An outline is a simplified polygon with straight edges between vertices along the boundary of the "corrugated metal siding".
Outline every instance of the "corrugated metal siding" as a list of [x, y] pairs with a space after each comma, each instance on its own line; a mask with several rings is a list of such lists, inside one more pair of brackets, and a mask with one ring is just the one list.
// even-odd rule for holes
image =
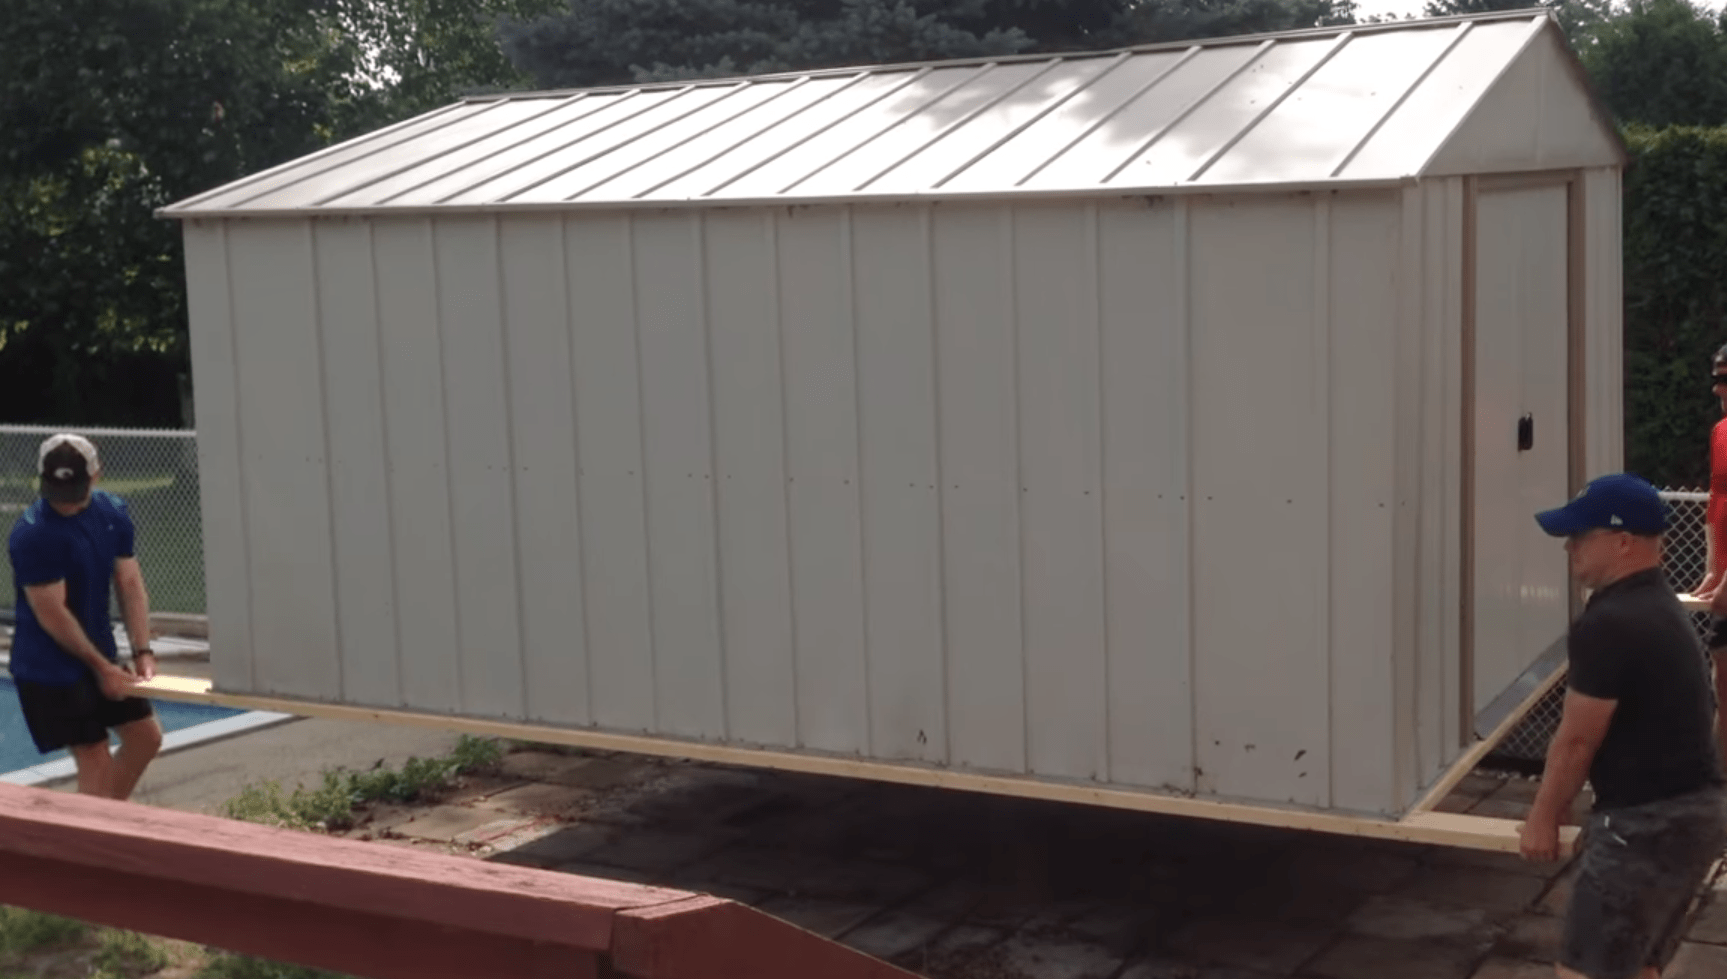
[[[1488, 161], [1502, 167], [1616, 164], [1619, 150], [1598, 117], [1548, 14], [1524, 14], [1231, 39], [1114, 53], [835, 71], [568, 93], [536, 93], [460, 104], [168, 207], [167, 215], [642, 206], [1049, 194], [1106, 194], [1403, 181], [1425, 173], [1434, 157]], [[1495, 83], [1514, 91], [1476, 120], [1475, 109]], [[1522, 121], [1537, 106], [1551, 121], [1531, 127]]]
[[1617, 471], [1623, 467], [1623, 301], [1622, 259], [1619, 243], [1622, 239], [1622, 195], [1620, 171], [1610, 169], [1586, 170], [1583, 184], [1586, 285], [1583, 291], [1588, 346], [1585, 354], [1587, 435], [1586, 466], [1589, 475]]
[[1343, 809], [1380, 810], [1395, 806], [1394, 778], [1401, 756], [1392, 735], [1399, 715], [1408, 708], [1393, 695], [1393, 574], [1386, 573], [1400, 558], [1393, 546], [1397, 491], [1397, 411], [1401, 392], [1397, 374], [1398, 250], [1402, 220], [1397, 193], [1339, 195], [1321, 209], [1314, 238], [1329, 243], [1329, 254], [1311, 248], [1309, 274], [1317, 284], [1308, 316], [1330, 324], [1310, 341], [1330, 355], [1317, 382], [1326, 393], [1327, 431], [1318, 450], [1330, 466], [1324, 477], [1329, 505], [1313, 517], [1330, 531], [1322, 578], [1315, 559], [1301, 576], [1313, 580], [1326, 618], [1314, 625], [1315, 643], [1327, 652], [1321, 667], [1332, 724], [1328, 734], [1331, 804]]
[[[1526, 187], [1482, 188], [1478, 196], [1476, 262], [1477, 309], [1475, 325], [1475, 619], [1473, 704], [1480, 712], [1551, 642], [1563, 635], [1570, 616], [1571, 585], [1564, 551], [1530, 519], [1541, 501], [1568, 498], [1568, 346], [1569, 288], [1567, 234], [1569, 210], [1566, 184], [1558, 181]], [[1515, 437], [1519, 417], [1533, 418], [1534, 436], [1531, 449], [1520, 450]]]
[[[238, 531], [212, 533], [213, 577], [250, 589], [213, 619], [228, 689], [511, 718], [1363, 811], [1394, 811], [1408, 801], [1396, 778], [1415, 762], [1389, 732], [1414, 705], [1393, 696], [1393, 564], [1414, 558], [1396, 545], [1396, 418], [1429, 410], [1396, 385], [1404, 204], [1397, 192], [1145, 202], [844, 207], [675, 214], [193, 223], [200, 365], [211, 374], [232, 329], [246, 366], [236, 391], [238, 466], [211, 441], [212, 470], [239, 482], [211, 505], [239, 510]], [[200, 411], [210, 418], [225, 388], [200, 384]]]
[[[1267, 195], [1193, 207], [1190, 215], [1192, 394], [1194, 668], [1197, 760], [1202, 791], [1223, 795], [1265, 794], [1306, 805], [1327, 805], [1331, 777], [1329, 651], [1324, 645], [1328, 582], [1314, 567], [1331, 552], [1327, 514], [1330, 501], [1328, 413], [1319, 360], [1326, 355], [1328, 322], [1316, 321], [1316, 226], [1314, 202], [1297, 195]], [[1239, 589], [1245, 581], [1255, 584], [1252, 607], [1243, 607]]]

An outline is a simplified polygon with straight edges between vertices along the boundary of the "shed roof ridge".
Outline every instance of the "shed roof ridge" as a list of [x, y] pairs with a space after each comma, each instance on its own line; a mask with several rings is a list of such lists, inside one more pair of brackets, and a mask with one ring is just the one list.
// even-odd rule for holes
[[1192, 38], [1101, 48], [932, 60], [853, 65], [644, 82], [636, 82], [471, 94], [461, 97], [463, 103], [566, 97], [580, 93], [602, 94], [690, 87], [698, 88], [743, 83], [787, 82], [801, 78], [842, 77], [863, 73], [890, 73], [923, 69], [937, 70], [1044, 62], [1056, 63], [1179, 50], [1190, 48], [1212, 49], [1293, 40], [1317, 39], [1350, 32], [1360, 35], [1417, 29], [1436, 29], [1460, 24], [1543, 19], [1557, 21], [1556, 15], [1545, 8], [1521, 8], [1510, 10], [1369, 23], [1345, 24], [1205, 38]]

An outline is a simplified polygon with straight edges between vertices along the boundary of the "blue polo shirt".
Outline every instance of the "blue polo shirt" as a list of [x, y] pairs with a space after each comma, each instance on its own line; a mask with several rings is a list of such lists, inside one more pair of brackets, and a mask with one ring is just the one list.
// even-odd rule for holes
[[94, 645], [110, 660], [118, 660], [110, 613], [110, 593], [116, 559], [134, 556], [134, 526], [123, 499], [99, 490], [92, 493], [89, 506], [71, 517], [60, 515], [44, 499], [33, 502], [17, 520], [9, 537], [9, 551], [14, 578], [16, 619], [9, 669], [18, 680], [51, 685], [71, 685], [88, 675], [88, 667], [61, 648], [39, 624], [25, 596], [25, 587], [65, 581], [67, 604]]

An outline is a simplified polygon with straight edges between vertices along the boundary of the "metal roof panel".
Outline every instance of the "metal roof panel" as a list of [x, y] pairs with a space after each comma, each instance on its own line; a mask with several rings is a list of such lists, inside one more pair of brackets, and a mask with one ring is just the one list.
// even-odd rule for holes
[[1160, 192], [1254, 187], [1374, 184], [1417, 177], [1540, 32], [1558, 30], [1549, 13], [1520, 11], [1507, 14], [1357, 26], [1052, 57], [1036, 56], [822, 71], [477, 99], [440, 110], [164, 208], [167, 216], [593, 207]]

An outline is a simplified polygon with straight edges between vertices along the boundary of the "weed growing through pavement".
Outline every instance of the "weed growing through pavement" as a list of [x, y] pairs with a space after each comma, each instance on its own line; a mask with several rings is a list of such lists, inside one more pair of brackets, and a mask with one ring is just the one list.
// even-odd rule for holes
[[286, 793], [277, 781], [247, 784], [237, 796], [222, 805], [222, 814], [230, 818], [296, 829], [342, 830], [352, 823], [354, 807], [374, 802], [409, 803], [447, 790], [458, 775], [489, 769], [499, 762], [504, 750], [497, 740], [462, 735], [451, 754], [437, 758], [409, 757], [399, 770], [382, 765], [367, 771], [325, 770], [322, 785], [312, 788], [298, 786]]

